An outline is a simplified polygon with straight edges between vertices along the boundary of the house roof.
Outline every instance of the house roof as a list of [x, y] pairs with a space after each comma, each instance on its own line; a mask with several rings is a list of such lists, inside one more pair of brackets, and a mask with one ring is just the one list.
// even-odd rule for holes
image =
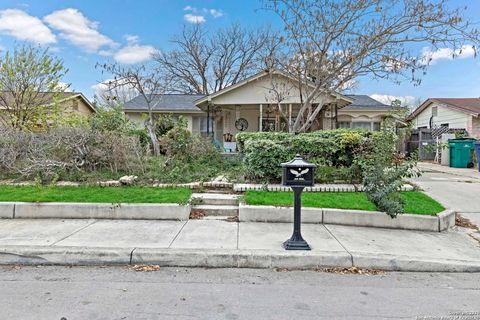
[[374, 99], [367, 95], [347, 95], [345, 96], [349, 98], [354, 101], [349, 105], [343, 108], [343, 110], [354, 109], [388, 109], [391, 107], [385, 104], [384, 104], [379, 101]]
[[[78, 98], [84, 101], [87, 106], [94, 112], [96, 112], [96, 110], [92, 103], [80, 92], [62, 92], [64, 93], [59, 93], [57, 98], [57, 102], [63, 102], [71, 99]], [[54, 101], [55, 93], [51, 92], [40, 92], [38, 97], [44, 101], [45, 101], [46, 105], [51, 105], [56, 102]], [[2, 101], [8, 104], [12, 101], [13, 97], [11, 93], [12, 92], [4, 91], [0, 92], [0, 96], [2, 96]]]
[[416, 109], [412, 112], [408, 118], [410, 121], [414, 118], [430, 105], [432, 103], [436, 103], [445, 107], [457, 110], [477, 117], [480, 116], [480, 98], [430, 98], [425, 101]]
[[[190, 94], [157, 94], [153, 96], [152, 104], [152, 108], [154, 111], [185, 112], [202, 112], [201, 109], [196, 106], [195, 101], [199, 99], [204, 97], [204, 95]], [[143, 96], [140, 95], [125, 103], [124, 107], [125, 111], [148, 111], [148, 106], [146, 101]]]
[[[286, 72], [276, 69], [270, 71], [266, 70], [261, 71], [256, 74], [249, 77], [237, 83], [224, 88], [216, 92], [201, 98], [197, 101], [197, 105], [205, 102], [211, 99], [226, 93], [237, 88], [245, 85], [253, 81], [270, 74], [278, 74], [290, 79], [297, 81], [292, 75]], [[351, 102], [349, 98], [339, 93], [332, 94], [335, 98], [344, 100], [347, 102]], [[311, 84], [313, 87], [314, 85], [312, 82]]]

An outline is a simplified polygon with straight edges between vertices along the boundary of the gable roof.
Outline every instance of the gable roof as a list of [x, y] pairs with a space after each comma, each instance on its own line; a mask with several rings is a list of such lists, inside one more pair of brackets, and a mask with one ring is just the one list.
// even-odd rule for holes
[[[174, 112], [202, 112], [201, 109], [196, 106], [195, 101], [205, 96], [204, 95], [188, 94], [154, 94], [149, 96], [153, 96], [152, 103], [153, 107], [153, 111]], [[125, 111], [148, 111], [148, 105], [146, 100], [142, 95], [138, 95], [138, 96], [129, 101], [125, 103], [124, 107]]]
[[[286, 72], [276, 69], [272, 70], [265, 70], [261, 71], [256, 74], [249, 77], [237, 83], [224, 88], [216, 92], [201, 98], [197, 101], [197, 105], [205, 102], [211, 99], [224, 94], [239, 87], [243, 86], [253, 81], [270, 74], [276, 74], [281, 75], [285, 77], [294, 81], [298, 81], [292, 75]], [[348, 102], [351, 102], [350, 98], [338, 93], [333, 94], [337, 99], [342, 99]], [[311, 83], [312, 87], [315, 84]]]
[[477, 117], [480, 116], [480, 98], [430, 98], [425, 101], [416, 109], [411, 113], [408, 119], [411, 120], [421, 113], [425, 109], [432, 103], [436, 103], [442, 106], [449, 108], [469, 114]]
[[[84, 101], [85, 104], [94, 112], [96, 112], [96, 108], [94, 106], [82, 93], [78, 92], [64, 92], [58, 94], [57, 101], [59, 103], [73, 99], [78, 98]], [[47, 106], [53, 105], [55, 102], [54, 97], [56, 93], [50, 92], [39, 92], [39, 98], [45, 101]], [[3, 98], [7, 104], [11, 102], [13, 98], [11, 92], [5, 91], [0, 92], [0, 94]]]
[[343, 108], [343, 110], [354, 109], [388, 109], [391, 107], [379, 101], [374, 99], [367, 95], [344, 95], [347, 97], [353, 100], [353, 102], [349, 105]]

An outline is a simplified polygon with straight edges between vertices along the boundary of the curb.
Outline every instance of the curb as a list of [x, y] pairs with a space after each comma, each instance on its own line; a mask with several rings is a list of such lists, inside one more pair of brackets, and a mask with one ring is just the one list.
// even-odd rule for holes
[[[402, 214], [393, 219], [383, 212], [355, 210], [320, 208], [302, 208], [302, 223], [317, 223], [369, 227], [398, 229], [441, 232], [455, 226], [455, 212], [451, 210], [445, 210], [436, 216], [406, 214]], [[240, 202], [239, 209], [239, 222], [293, 222], [293, 207], [258, 206], [246, 205]]]
[[255, 250], [234, 250], [218, 249], [214, 250], [196, 249], [157, 249], [135, 248], [107, 248], [20, 246], [5, 246], [0, 249], [0, 265], [75, 265], [79, 266], [108, 265], [152, 264], [164, 267], [200, 267], [223, 268], [271, 268], [308, 269], [330, 267], [354, 267], [392, 271], [417, 272], [480, 272], [480, 261], [422, 258], [411, 256], [399, 256], [380, 254], [371, 255], [360, 253], [351, 255], [345, 252], [294, 252]]
[[117, 204], [95, 203], [40, 203], [12, 202], [10, 203], [0, 203], [0, 218], [20, 219], [21, 218], [34, 219], [41, 218], [78, 219], [122, 219], [163, 220], [188, 220], [190, 213], [190, 205], [168, 204]]

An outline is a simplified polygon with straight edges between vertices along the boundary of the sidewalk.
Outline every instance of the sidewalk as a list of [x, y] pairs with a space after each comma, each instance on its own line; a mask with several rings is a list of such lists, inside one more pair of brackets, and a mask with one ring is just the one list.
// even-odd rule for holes
[[477, 167], [473, 168], [452, 168], [450, 167], [428, 162], [418, 162], [417, 167], [421, 170], [425, 172], [440, 172], [453, 175], [470, 178], [475, 179], [480, 179], [480, 173]]
[[28, 220], [0, 220], [0, 264], [46, 264], [79, 265], [144, 264], [157, 264], [161, 266], [282, 268], [351, 267], [405, 271], [419, 271], [480, 272], [480, 243], [465, 233], [457, 231], [441, 232], [425, 232], [315, 224], [303, 225], [303, 235], [312, 247], [311, 251], [296, 252], [283, 250], [280, 244], [292, 234], [292, 223], [241, 223], [218, 220], [160, 221], [130, 220], [50, 220], [46, 219]]

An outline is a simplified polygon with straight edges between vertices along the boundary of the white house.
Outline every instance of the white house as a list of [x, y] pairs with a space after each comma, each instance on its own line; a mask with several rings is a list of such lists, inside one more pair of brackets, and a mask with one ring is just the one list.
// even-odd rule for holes
[[408, 119], [412, 123], [415, 129], [420, 129], [446, 127], [453, 129], [465, 129], [468, 133], [470, 137], [480, 138], [480, 98], [429, 98], [419, 106], [416, 110], [412, 112]]
[[[249, 78], [209, 95], [194, 95], [172, 94], [156, 95], [153, 104], [155, 113], [177, 116], [181, 115], [187, 119], [189, 129], [194, 133], [204, 134], [211, 133], [220, 143], [234, 142], [235, 134], [242, 131], [254, 132], [261, 131], [279, 131], [286, 130], [289, 124], [295, 121], [301, 105], [301, 92], [295, 79], [283, 72], [277, 70], [272, 72], [264, 71]], [[325, 107], [312, 124], [311, 130], [325, 130], [339, 128], [363, 128], [371, 130], [379, 130], [381, 121], [389, 114], [389, 107], [365, 95], [344, 95], [338, 93], [321, 96], [314, 103], [326, 103]], [[142, 97], [137, 97], [125, 104], [125, 112], [132, 120], [143, 121], [147, 110], [147, 105]]]

